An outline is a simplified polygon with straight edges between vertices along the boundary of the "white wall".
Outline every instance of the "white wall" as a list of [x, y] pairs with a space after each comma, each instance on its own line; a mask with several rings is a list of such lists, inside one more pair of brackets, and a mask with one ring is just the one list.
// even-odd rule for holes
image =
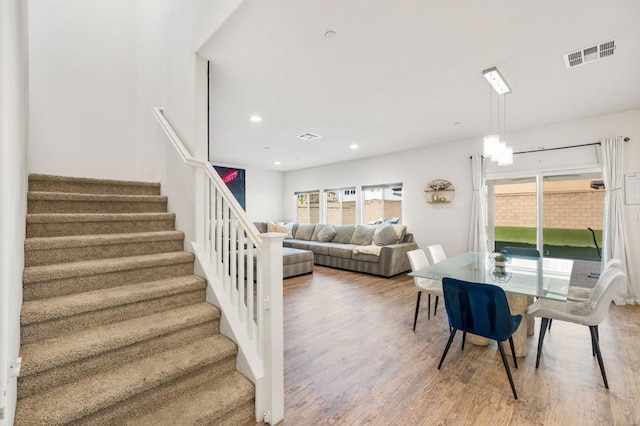
[[31, 114], [28, 169], [32, 172], [103, 178], [128, 179], [148, 178], [138, 172], [135, 148], [138, 137], [136, 130], [136, 21], [135, 4], [128, 0], [31, 0], [29, 4], [30, 70], [30, 108]]
[[[449, 256], [467, 251], [471, 196], [472, 192], [469, 155], [481, 153], [481, 135], [476, 139], [449, 144], [433, 145], [420, 149], [384, 156], [284, 173], [283, 211], [285, 219], [292, 220], [294, 209], [293, 192], [317, 189], [323, 189], [397, 182], [403, 182], [403, 221], [414, 234], [417, 243], [422, 247], [435, 243], [441, 243]], [[509, 139], [515, 151], [535, 149], [541, 146], [548, 148], [594, 142], [609, 136], [627, 136], [632, 139], [625, 147], [625, 173], [640, 171], [640, 109], [621, 113], [542, 127], [510, 132]], [[423, 190], [428, 181], [437, 178], [449, 179], [457, 190], [452, 204], [429, 204], [425, 202]], [[625, 210], [634, 271], [640, 271], [640, 205], [627, 205]], [[524, 169], [533, 170], [548, 167], [557, 167], [553, 160], [563, 151], [550, 151], [541, 158], [538, 154], [517, 156], [519, 165]], [[585, 163], [592, 162], [592, 151], [581, 153]]]
[[18, 357], [20, 340], [20, 311], [22, 303], [22, 272], [24, 263], [23, 246], [25, 234], [26, 202], [26, 151], [28, 131], [28, 51], [27, 16], [26, 3], [21, 0], [0, 0], [0, 409], [5, 409], [5, 415], [0, 424], [13, 425], [16, 400], [16, 377], [8, 377], [7, 368], [10, 362], [14, 362]]

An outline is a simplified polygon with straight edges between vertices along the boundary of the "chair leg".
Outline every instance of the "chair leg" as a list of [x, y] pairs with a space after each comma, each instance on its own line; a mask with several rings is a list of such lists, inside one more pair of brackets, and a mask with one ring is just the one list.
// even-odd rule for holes
[[548, 329], [549, 331], [551, 330], [552, 320], [553, 319], [549, 319], [548, 325]]
[[440, 361], [437, 369], [441, 369], [441, 367], [450, 347], [455, 335], [457, 331], [457, 329], [452, 329], [451, 333]]
[[548, 325], [550, 319], [546, 318], [542, 318], [540, 330], [538, 346], [536, 362], [536, 368], [538, 368], [542, 349], [543, 342]]
[[416, 327], [418, 316], [420, 303], [421, 295], [421, 291], [419, 291], [417, 296], [417, 300], [416, 304], [414, 320], [413, 329], [414, 332]]
[[461, 347], [461, 351], [465, 350], [464, 349], [465, 344], [466, 340], [466, 337], [467, 333], [465, 332], [463, 332], [462, 343]]
[[514, 363], [514, 367], [517, 368], [518, 368], [514, 345], [513, 340], [511, 335], [509, 338], [509, 342], [512, 355]]
[[498, 346], [507, 375], [509, 380], [514, 397], [516, 400], [518, 399], [515, 387], [513, 380], [504, 349], [502, 343], [503, 342], [497, 341]]
[[434, 313], [433, 314], [435, 318], [436, 314], [438, 304], [439, 296], [436, 295], [435, 302]]
[[432, 294], [428, 293], [428, 320], [430, 320], [430, 313], [431, 299], [431, 295]]
[[609, 388], [603, 361], [599, 345], [598, 333], [597, 326], [589, 326], [590, 331], [592, 340], [592, 344], [595, 349], [596, 354], [598, 362], [604, 382], [605, 388], [609, 390]]
[[[598, 342], [599, 344], [599, 334], [598, 325], [595, 326], [595, 331], [596, 339]], [[592, 356], [595, 357], [596, 355], [595, 346], [592, 340]]]

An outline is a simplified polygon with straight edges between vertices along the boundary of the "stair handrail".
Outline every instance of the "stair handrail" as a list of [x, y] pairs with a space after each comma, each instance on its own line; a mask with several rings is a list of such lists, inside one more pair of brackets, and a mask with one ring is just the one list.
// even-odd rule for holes
[[[198, 261], [213, 293], [212, 303], [219, 307], [221, 314], [221, 331], [238, 345], [238, 369], [253, 381], [256, 387], [255, 405], [256, 420], [276, 425], [284, 416], [282, 264], [282, 240], [285, 234], [277, 233], [261, 234], [213, 167], [210, 162], [197, 159], [192, 156], [165, 116], [162, 108], [154, 107], [153, 113], [164, 132], [184, 163], [203, 172], [204, 186], [196, 186], [196, 241], [192, 243]], [[255, 288], [253, 267], [254, 261], [256, 266]], [[229, 213], [220, 212], [228, 207]]]
[[228, 201], [231, 209], [241, 222], [244, 228], [251, 231], [249, 235], [260, 252], [262, 249], [262, 240], [259, 232], [254, 224], [248, 218], [245, 212], [213, 167], [210, 162], [196, 159], [189, 152], [180, 138], [174, 130], [164, 115], [163, 109], [158, 107], [154, 107], [153, 112], [161, 127], [167, 136], [169, 140], [180, 156], [184, 163], [196, 168], [202, 168], [210, 179], [215, 182], [218, 190], [220, 190]]

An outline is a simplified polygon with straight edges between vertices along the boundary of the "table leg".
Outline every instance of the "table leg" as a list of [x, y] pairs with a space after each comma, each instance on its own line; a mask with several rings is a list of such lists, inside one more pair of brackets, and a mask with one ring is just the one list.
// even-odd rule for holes
[[[532, 297], [510, 293], [507, 293], [507, 297], [512, 315], [522, 314], [523, 318], [519, 327], [513, 335], [513, 339], [516, 357], [525, 357], [527, 354], [528, 344], [527, 339], [529, 326], [533, 332], [532, 322], [533, 318], [526, 314], [527, 307], [532, 303]], [[511, 354], [510, 346], [505, 344], [505, 351], [510, 354]]]
[[479, 346], [487, 346], [492, 341], [488, 339], [487, 338], [469, 333], [468, 332], [466, 339], [466, 341]]

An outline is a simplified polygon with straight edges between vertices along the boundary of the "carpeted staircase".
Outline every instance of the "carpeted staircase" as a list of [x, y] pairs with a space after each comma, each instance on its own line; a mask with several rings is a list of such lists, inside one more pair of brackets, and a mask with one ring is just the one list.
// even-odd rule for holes
[[21, 316], [21, 355], [23, 362], [18, 384], [17, 425], [81, 424], [156, 425], [254, 424], [254, 385], [236, 370], [236, 345], [219, 332], [219, 310], [205, 301], [206, 281], [193, 274], [194, 256], [183, 250], [184, 234], [174, 230], [175, 215], [166, 212], [167, 198], [160, 195], [160, 184], [35, 175], [29, 177], [27, 236], [25, 244], [24, 299]]

